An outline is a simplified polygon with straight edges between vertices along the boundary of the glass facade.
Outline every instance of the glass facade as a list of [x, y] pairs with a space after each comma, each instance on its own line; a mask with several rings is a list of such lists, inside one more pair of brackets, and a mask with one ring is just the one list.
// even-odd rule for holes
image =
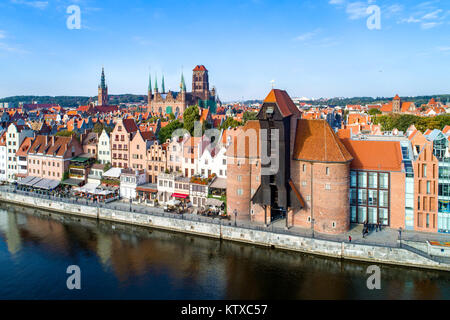
[[365, 222], [375, 224], [379, 222], [384, 225], [389, 226], [389, 211], [390, 178], [389, 173], [372, 171], [355, 171], [351, 170], [350, 187], [350, 217], [352, 223], [359, 223], [361, 224]]
[[439, 162], [438, 204], [437, 226], [438, 232], [445, 233], [450, 233], [450, 159], [447, 153], [448, 141], [445, 135], [441, 131], [433, 137], [433, 154], [438, 158]]

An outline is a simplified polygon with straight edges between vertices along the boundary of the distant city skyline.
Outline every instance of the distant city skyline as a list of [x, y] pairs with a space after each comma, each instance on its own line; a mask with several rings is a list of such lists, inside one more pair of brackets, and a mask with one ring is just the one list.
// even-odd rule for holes
[[[450, 54], [450, 3], [438, 0], [425, 1], [409, 0], [395, 2], [383, 0], [356, 1], [340, 0], [273, 1], [261, 0], [198, 1], [194, 4], [173, 0], [158, 2], [138, 0], [105, 2], [96, 0], [5, 0], [0, 5], [0, 97], [23, 95], [50, 96], [95, 96], [103, 65], [110, 94], [147, 94], [149, 72], [160, 81], [164, 74], [167, 90], [179, 91], [180, 73], [184, 72], [187, 88], [191, 87], [190, 71], [198, 64], [204, 64], [209, 71], [211, 86], [216, 86], [219, 98], [223, 101], [263, 99], [273, 86], [285, 90], [293, 97], [326, 98], [341, 97], [414, 96], [443, 94], [450, 93], [450, 72], [448, 65]], [[69, 29], [67, 8], [72, 5], [79, 6], [81, 15], [81, 29]], [[373, 5], [380, 9], [380, 29], [369, 29], [368, 20], [373, 15], [366, 10]]]

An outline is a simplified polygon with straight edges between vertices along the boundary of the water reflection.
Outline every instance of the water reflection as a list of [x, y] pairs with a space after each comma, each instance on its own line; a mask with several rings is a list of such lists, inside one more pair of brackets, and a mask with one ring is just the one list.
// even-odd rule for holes
[[[366, 271], [368, 264], [343, 261], [296, 253], [273, 250], [235, 243], [106, 222], [68, 216], [0, 203], [0, 235], [7, 247], [0, 246], [0, 282], [9, 284], [9, 289], [0, 289], [0, 298], [101, 298], [174, 299], [391, 299], [450, 299], [449, 273], [387, 266], [381, 266], [382, 280], [382, 290], [368, 290], [366, 286]], [[79, 264], [83, 272], [84, 286], [80, 293], [69, 292], [61, 283], [65, 283], [65, 267], [71, 264]]]

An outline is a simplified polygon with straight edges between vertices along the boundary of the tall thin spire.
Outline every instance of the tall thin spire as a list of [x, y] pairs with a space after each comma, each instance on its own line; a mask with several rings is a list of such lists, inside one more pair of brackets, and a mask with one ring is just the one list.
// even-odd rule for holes
[[186, 87], [183, 73], [182, 71], [181, 80], [180, 87], [181, 91], [185, 91], [184, 92], [186, 91]]
[[106, 89], [106, 84], [104, 71], [104, 67], [102, 67], [101, 81], [100, 86], [102, 89]]
[[164, 95], [165, 91], [165, 87], [164, 78], [164, 74], [162, 77], [162, 92]]
[[151, 77], [151, 73], [149, 71], [149, 81], [148, 90], [151, 94], [152, 90]]
[[155, 93], [159, 92], [158, 91], [158, 88], [157, 75], [155, 75], [155, 86], [154, 90], [155, 88]]

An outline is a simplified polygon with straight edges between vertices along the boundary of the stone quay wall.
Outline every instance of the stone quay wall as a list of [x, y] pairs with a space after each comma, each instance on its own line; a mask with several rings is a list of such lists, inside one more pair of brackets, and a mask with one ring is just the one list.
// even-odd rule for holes
[[293, 235], [283, 234], [226, 225], [160, 216], [156, 215], [116, 210], [100, 207], [61, 202], [39, 198], [13, 193], [0, 191], [0, 201], [7, 202], [19, 205], [85, 217], [168, 230], [233, 241], [244, 242], [250, 244], [325, 256], [336, 258], [363, 261], [375, 264], [388, 264], [450, 271], [450, 264], [436, 261], [430, 258], [403, 248], [395, 248], [316, 239]]

